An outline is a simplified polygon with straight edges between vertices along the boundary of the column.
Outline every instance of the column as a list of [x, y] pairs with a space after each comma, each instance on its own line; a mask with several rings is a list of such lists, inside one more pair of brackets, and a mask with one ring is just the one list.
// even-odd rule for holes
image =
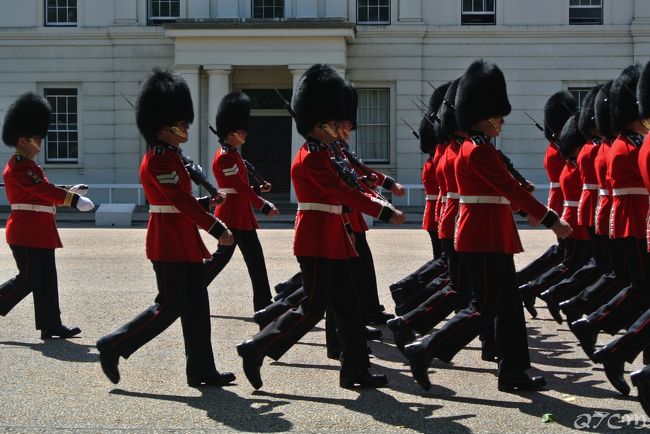
[[115, 25], [137, 25], [138, 14], [138, 10], [137, 3], [131, 0], [115, 0], [115, 19], [114, 21]]
[[[224, 96], [229, 92], [230, 88], [229, 80], [232, 69], [232, 65], [204, 65], [203, 68], [208, 75], [208, 111], [207, 118], [212, 126], [215, 127], [216, 114], [220, 103]], [[216, 138], [212, 138], [212, 134], [210, 132], [210, 139], [204, 148], [206, 172], [210, 181], [216, 185], [216, 181], [212, 173], [211, 166], [212, 157], [216, 151], [216, 146], [212, 144], [217, 142]]]
[[413, 23], [422, 24], [422, 11], [421, 0], [399, 0], [398, 19], [399, 23]]
[[[200, 164], [205, 168], [204, 162], [201, 160], [200, 147], [200, 133], [202, 121], [200, 111], [200, 92], [199, 69], [199, 65], [175, 65], [173, 69], [186, 80], [191, 93], [194, 113], [194, 120], [189, 130], [189, 134], [188, 141], [182, 145], [183, 153], [191, 158], [196, 162]], [[195, 194], [199, 193], [199, 187], [193, 184], [193, 190]]]
[[[291, 73], [293, 82], [293, 95], [295, 95], [298, 82], [303, 74], [309, 67], [309, 65], [288, 65], [289, 71]], [[295, 121], [292, 124], [292, 131], [291, 154], [291, 162], [305, 140], [297, 131]], [[290, 203], [297, 203], [295, 192], [292, 184], [291, 183], [290, 196]]]

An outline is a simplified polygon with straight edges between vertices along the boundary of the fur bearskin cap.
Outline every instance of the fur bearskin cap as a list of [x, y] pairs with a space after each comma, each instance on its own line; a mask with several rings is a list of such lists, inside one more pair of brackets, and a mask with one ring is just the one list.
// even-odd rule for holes
[[454, 104], [459, 86], [460, 78], [458, 78], [451, 83], [446, 92], [444, 98], [446, 101], [441, 104], [438, 111], [438, 116], [440, 120], [440, 131], [448, 140], [453, 134], [453, 133], [459, 129], [457, 124], [456, 107]]
[[650, 118], [650, 60], [644, 67], [642, 71], [638, 82], [637, 91], [637, 97], [639, 105], [639, 112], [641, 119], [646, 119]]
[[611, 123], [610, 102], [611, 102], [610, 95], [611, 86], [613, 82], [611, 81], [602, 86], [596, 97], [594, 106], [596, 123], [598, 129], [601, 135], [611, 140], [615, 138], [615, 135], [612, 129]]
[[246, 94], [240, 91], [233, 91], [223, 97], [218, 108], [215, 121], [217, 134], [220, 140], [225, 140], [228, 134], [240, 130], [247, 130], [250, 113], [250, 108], [251, 104], [250, 99]]
[[455, 101], [457, 122], [460, 130], [470, 130], [473, 125], [480, 121], [495, 117], [507, 116], [511, 111], [511, 106], [508, 99], [505, 78], [502, 72], [496, 64], [486, 62], [482, 60], [477, 60], [472, 63], [460, 79]]
[[564, 157], [569, 158], [574, 151], [582, 147], [587, 140], [580, 130], [579, 125], [578, 116], [572, 116], [567, 121], [561, 131], [557, 142], [560, 152]]
[[22, 95], [13, 103], [8, 108], [4, 118], [2, 133], [2, 140], [8, 146], [15, 147], [20, 137], [25, 137], [34, 136], [42, 138], [46, 136], [49, 127], [51, 110], [50, 104], [42, 96], [29, 92]]
[[429, 100], [428, 109], [430, 113], [435, 113], [437, 114], [439, 110], [448, 89], [452, 82], [448, 82], [436, 88], [431, 95]]
[[136, 121], [139, 131], [148, 143], [155, 143], [160, 130], [165, 127], [170, 127], [181, 121], [193, 122], [194, 116], [191, 93], [186, 82], [182, 77], [167, 70], [154, 68], [152, 72], [144, 81], [141, 86], [136, 105]]
[[356, 130], [357, 126], [358, 95], [358, 92], [355, 85], [346, 79], [345, 83], [344, 94], [346, 110], [345, 120], [352, 122], [352, 130]]
[[636, 96], [636, 90], [641, 71], [640, 65], [636, 64], [627, 67], [623, 71], [613, 82], [610, 91], [610, 110], [612, 131], [616, 134], [620, 133], [629, 123], [640, 119]]
[[596, 85], [587, 93], [582, 102], [582, 106], [580, 111], [580, 115], [578, 119], [578, 125], [580, 130], [585, 137], [590, 137], [594, 134], [590, 131], [597, 128], [595, 117], [595, 103], [596, 97], [602, 85]]
[[434, 122], [433, 125], [424, 116], [421, 120], [419, 127], [419, 137], [420, 149], [423, 153], [430, 154], [434, 152], [437, 145], [446, 139], [442, 135], [439, 123]]
[[345, 82], [331, 66], [324, 64], [315, 64], [306, 71], [300, 79], [296, 88], [293, 101], [293, 109], [296, 115], [296, 126], [299, 133], [306, 138], [311, 130], [318, 124], [327, 121], [343, 121], [346, 116], [345, 93], [344, 95]]
[[560, 133], [563, 127], [569, 118], [577, 112], [577, 102], [572, 94], [565, 90], [554, 93], [546, 102], [544, 108], [544, 135], [549, 142], [557, 142]]

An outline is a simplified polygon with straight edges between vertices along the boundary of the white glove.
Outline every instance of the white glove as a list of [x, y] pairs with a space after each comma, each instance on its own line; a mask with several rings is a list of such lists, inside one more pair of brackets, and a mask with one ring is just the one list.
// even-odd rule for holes
[[88, 190], [88, 186], [84, 184], [76, 184], [69, 189], [70, 192], [75, 193], [81, 196], [85, 196]]
[[78, 201], [76, 205], [77, 209], [83, 212], [86, 212], [91, 210], [95, 207], [94, 206], [93, 202], [89, 199], [85, 197], [81, 196], [80, 195]]

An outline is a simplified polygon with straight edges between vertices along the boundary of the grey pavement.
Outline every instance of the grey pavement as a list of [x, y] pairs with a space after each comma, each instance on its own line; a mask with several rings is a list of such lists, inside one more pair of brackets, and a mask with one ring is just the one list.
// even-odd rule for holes
[[[276, 363], [266, 358], [262, 371], [265, 386], [256, 393], [245, 379], [235, 346], [258, 329], [252, 321], [251, 285], [239, 251], [209, 289], [212, 318], [212, 338], [218, 369], [237, 374], [236, 385], [222, 389], [191, 389], [185, 384], [184, 355], [179, 322], [120, 364], [122, 380], [117, 386], [110, 383], [99, 368], [95, 339], [123, 324], [152, 302], [156, 292], [154, 273], [144, 254], [145, 228], [113, 229], [71, 227], [59, 229], [65, 248], [56, 251], [63, 322], [83, 328], [79, 339], [42, 341], [34, 329], [32, 300], [28, 297], [0, 322], [0, 432], [184, 432], [235, 431], [248, 432], [419, 432], [423, 433], [508, 432], [639, 432], [627, 419], [644, 416], [634, 388], [630, 397], [621, 397], [607, 381], [602, 368], [589, 363], [565, 325], [557, 325], [543, 309], [538, 319], [528, 320], [530, 350], [535, 372], [544, 372], [549, 383], [546, 392], [514, 394], [497, 392], [495, 364], [480, 360], [480, 345], [476, 339], [449, 365], [434, 361], [429, 375], [434, 386], [425, 393], [414, 383], [386, 328], [384, 341], [371, 343], [375, 370], [389, 375], [389, 387], [377, 390], [346, 390], [338, 387], [338, 363], [325, 358], [323, 322]], [[374, 254], [381, 299], [390, 310], [394, 307], [387, 286], [421, 265], [431, 256], [428, 235], [420, 229], [371, 229], [368, 238]], [[258, 232], [264, 247], [271, 284], [283, 281], [299, 269], [292, 252], [292, 229], [263, 229]], [[519, 267], [538, 255], [554, 241], [551, 232], [542, 230], [521, 231], [526, 253], [515, 256]], [[0, 245], [0, 282], [14, 276], [17, 270], [8, 247], [3, 241]], [[216, 242], [203, 233], [208, 248], [216, 249]], [[543, 423], [542, 414], [553, 414], [555, 422]], [[640, 368], [640, 360], [625, 368], [629, 371]], [[600, 345], [611, 337], [600, 336]]]

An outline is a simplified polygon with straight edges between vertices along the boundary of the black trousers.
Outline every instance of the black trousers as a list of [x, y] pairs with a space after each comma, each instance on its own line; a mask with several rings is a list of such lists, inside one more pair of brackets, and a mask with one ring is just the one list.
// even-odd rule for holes
[[359, 313], [359, 303], [356, 290], [349, 290], [355, 285], [349, 260], [335, 260], [317, 257], [297, 257], [303, 276], [303, 290], [305, 295], [300, 301], [298, 306], [287, 311], [267, 326], [252, 338], [252, 343], [259, 354], [277, 360], [324, 317], [326, 307], [330, 306], [335, 316], [336, 328], [341, 344], [341, 371], [354, 371], [358, 369], [366, 369], [369, 365], [363, 321]]
[[377, 282], [373, 257], [369, 246], [367, 240], [365, 232], [354, 232], [355, 242], [355, 246], [358, 256], [350, 259], [350, 261], [356, 285], [358, 291], [362, 315], [367, 318], [384, 310], [379, 301]]
[[441, 241], [438, 235], [438, 231], [436, 230], [430, 231], [432, 230], [428, 231], [427, 231], [430, 237], [432, 246], [433, 260], [437, 259], [442, 256], [443, 252], [442, 245]]
[[599, 266], [596, 260], [593, 258], [586, 262], [584, 266], [578, 270], [569, 277], [553, 285], [547, 290], [548, 296], [547, 300], [550, 299], [554, 300], [558, 303], [569, 299], [579, 294], [583, 290], [598, 280], [606, 270]]
[[523, 285], [537, 278], [545, 272], [561, 263], [564, 257], [564, 243], [558, 243], [548, 248], [541, 256], [537, 258], [516, 273], [517, 285]]
[[483, 331], [494, 321], [499, 359], [499, 374], [507, 374], [520, 372], [530, 368], [527, 334], [521, 297], [516, 285], [515, 265], [512, 254], [498, 253], [475, 253], [459, 252], [459, 259], [467, 271], [467, 277], [472, 296], [469, 306], [458, 313], [439, 330], [423, 338], [422, 344], [432, 356], [447, 362], [451, 361], [456, 354]]
[[107, 344], [115, 353], [127, 358], [141, 347], [164, 331], [180, 317], [182, 326], [186, 358], [186, 372], [188, 377], [202, 376], [216, 371], [212, 349], [209, 301], [203, 274], [203, 267], [202, 263], [182, 262], [154, 262], [153, 266], [156, 276], [158, 292], [154, 303], [130, 321], [105, 337]]
[[602, 350], [621, 362], [625, 362], [632, 363], [637, 356], [650, 345], [650, 310], [645, 310], [647, 311], [636, 320], [630, 327], [624, 335], [608, 343]]
[[262, 309], [271, 303], [272, 297], [263, 252], [256, 230], [246, 230], [230, 229], [234, 237], [235, 244], [228, 246], [219, 245], [217, 251], [213, 254], [211, 259], [204, 261], [205, 277], [206, 288], [228, 263], [234, 253], [235, 246], [239, 247], [247, 267], [253, 290], [253, 297], [254, 311]]
[[0, 315], [5, 316], [23, 299], [31, 292], [33, 296], [35, 312], [35, 325], [38, 330], [56, 327], [61, 324], [58, 292], [57, 275], [54, 249], [46, 249], [16, 246], [10, 246], [19, 272], [17, 276], [0, 285]]

